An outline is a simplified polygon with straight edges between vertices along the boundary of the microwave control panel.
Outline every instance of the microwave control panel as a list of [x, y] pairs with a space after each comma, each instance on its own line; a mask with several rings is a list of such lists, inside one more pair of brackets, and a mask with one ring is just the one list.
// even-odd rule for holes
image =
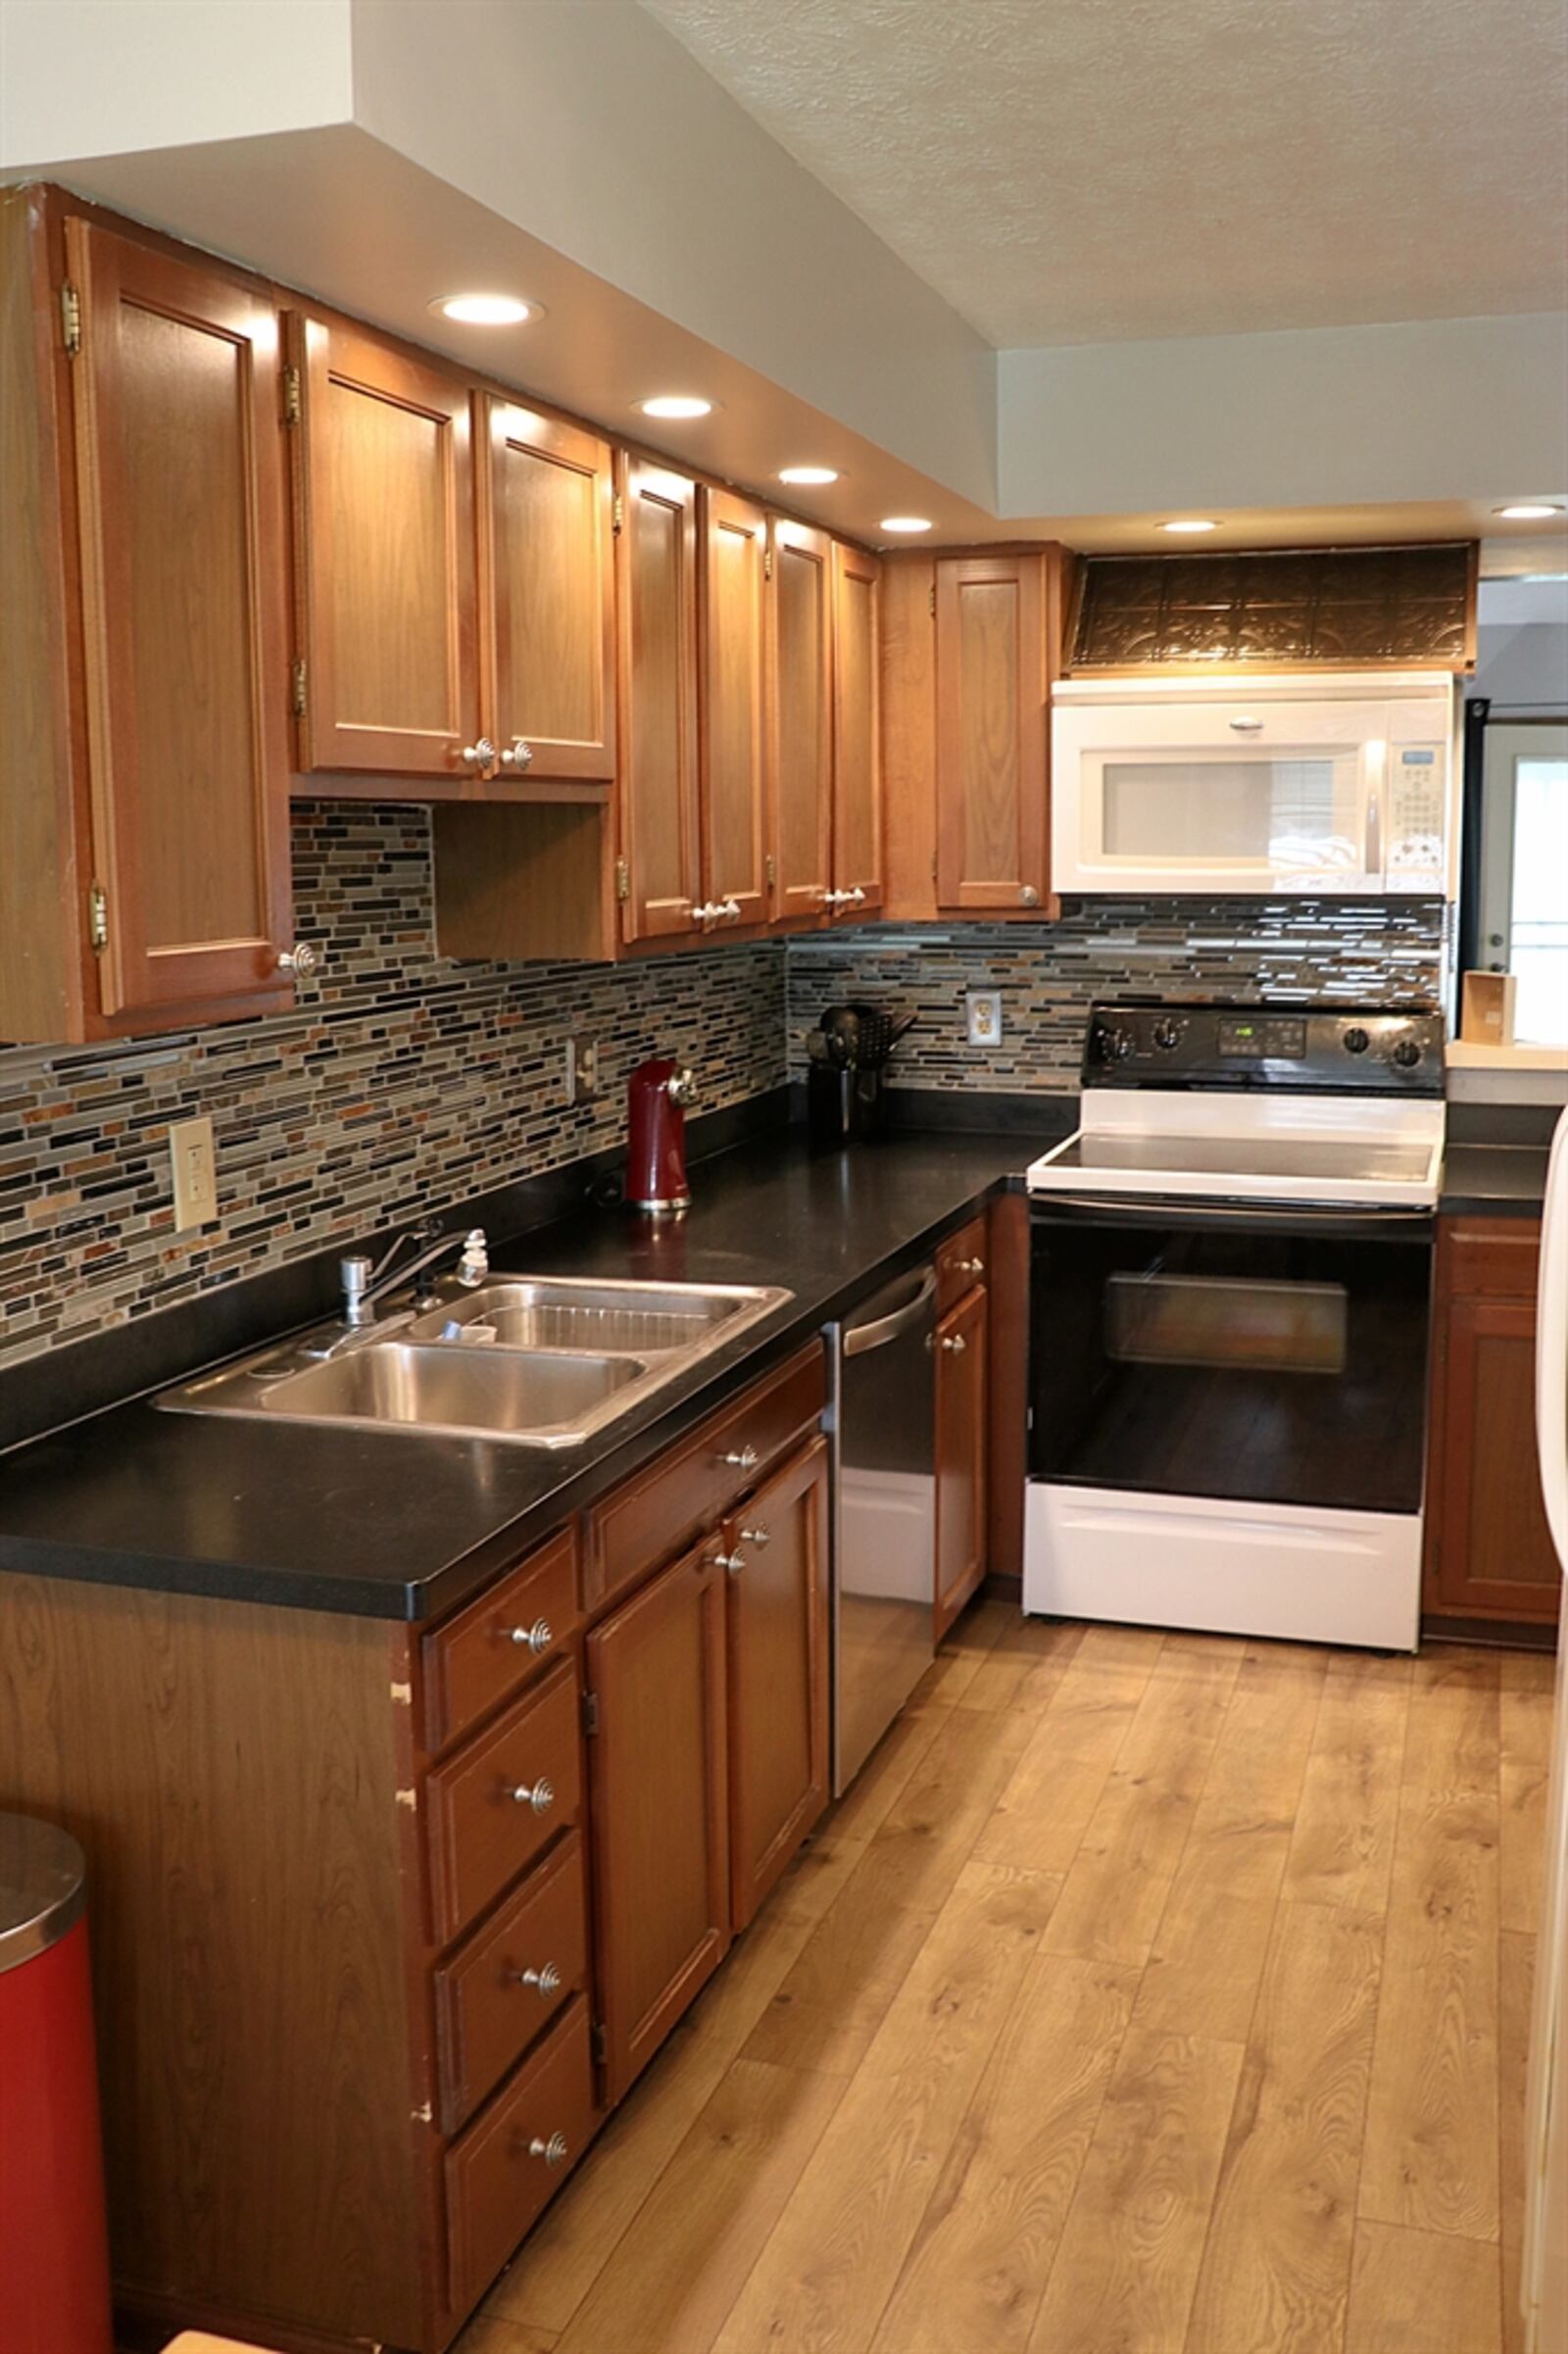
[[1387, 811], [1384, 870], [1393, 888], [1444, 888], [1447, 811], [1447, 764], [1443, 749], [1431, 745], [1394, 745], [1390, 747], [1386, 786]]

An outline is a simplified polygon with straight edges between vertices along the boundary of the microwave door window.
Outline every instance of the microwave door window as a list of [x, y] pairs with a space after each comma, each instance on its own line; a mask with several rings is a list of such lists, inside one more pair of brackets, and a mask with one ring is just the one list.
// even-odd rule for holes
[[1130, 865], [1194, 864], [1337, 875], [1360, 865], [1360, 760], [1355, 748], [1322, 753], [1283, 753], [1247, 758], [1212, 755], [1128, 758], [1106, 756], [1102, 769], [1102, 848], [1107, 858]]

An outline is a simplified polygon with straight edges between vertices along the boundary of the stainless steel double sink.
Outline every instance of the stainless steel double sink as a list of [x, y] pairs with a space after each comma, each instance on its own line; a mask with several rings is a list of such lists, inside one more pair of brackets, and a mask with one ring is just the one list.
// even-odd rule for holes
[[377, 1324], [356, 1331], [328, 1324], [159, 1396], [164, 1410], [295, 1420], [314, 1425], [441, 1433], [548, 1448], [577, 1446], [794, 1297], [781, 1288], [501, 1276], [420, 1313], [391, 1305]]

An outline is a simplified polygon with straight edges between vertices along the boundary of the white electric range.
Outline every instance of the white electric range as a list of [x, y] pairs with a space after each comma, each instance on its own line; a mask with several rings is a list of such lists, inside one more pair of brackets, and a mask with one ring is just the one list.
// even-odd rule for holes
[[1444, 1151], [1443, 1024], [1439, 1014], [1344, 1006], [1097, 1005], [1090, 1020], [1079, 1131], [1030, 1167], [1032, 1254], [1029, 1453], [1023, 1607], [1032, 1612], [1407, 1649], [1418, 1640], [1432, 1247]]

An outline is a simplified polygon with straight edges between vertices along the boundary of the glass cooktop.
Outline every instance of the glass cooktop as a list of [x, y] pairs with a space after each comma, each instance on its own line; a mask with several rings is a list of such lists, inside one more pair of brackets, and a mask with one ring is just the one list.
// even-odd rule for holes
[[1431, 1151], [1424, 1145], [1333, 1140], [1096, 1134], [1077, 1136], [1038, 1166], [1077, 1177], [1127, 1174], [1147, 1177], [1153, 1192], [1163, 1176], [1207, 1179], [1221, 1192], [1230, 1181], [1281, 1180], [1306, 1194], [1319, 1182], [1407, 1186], [1421, 1184], [1430, 1174]]

